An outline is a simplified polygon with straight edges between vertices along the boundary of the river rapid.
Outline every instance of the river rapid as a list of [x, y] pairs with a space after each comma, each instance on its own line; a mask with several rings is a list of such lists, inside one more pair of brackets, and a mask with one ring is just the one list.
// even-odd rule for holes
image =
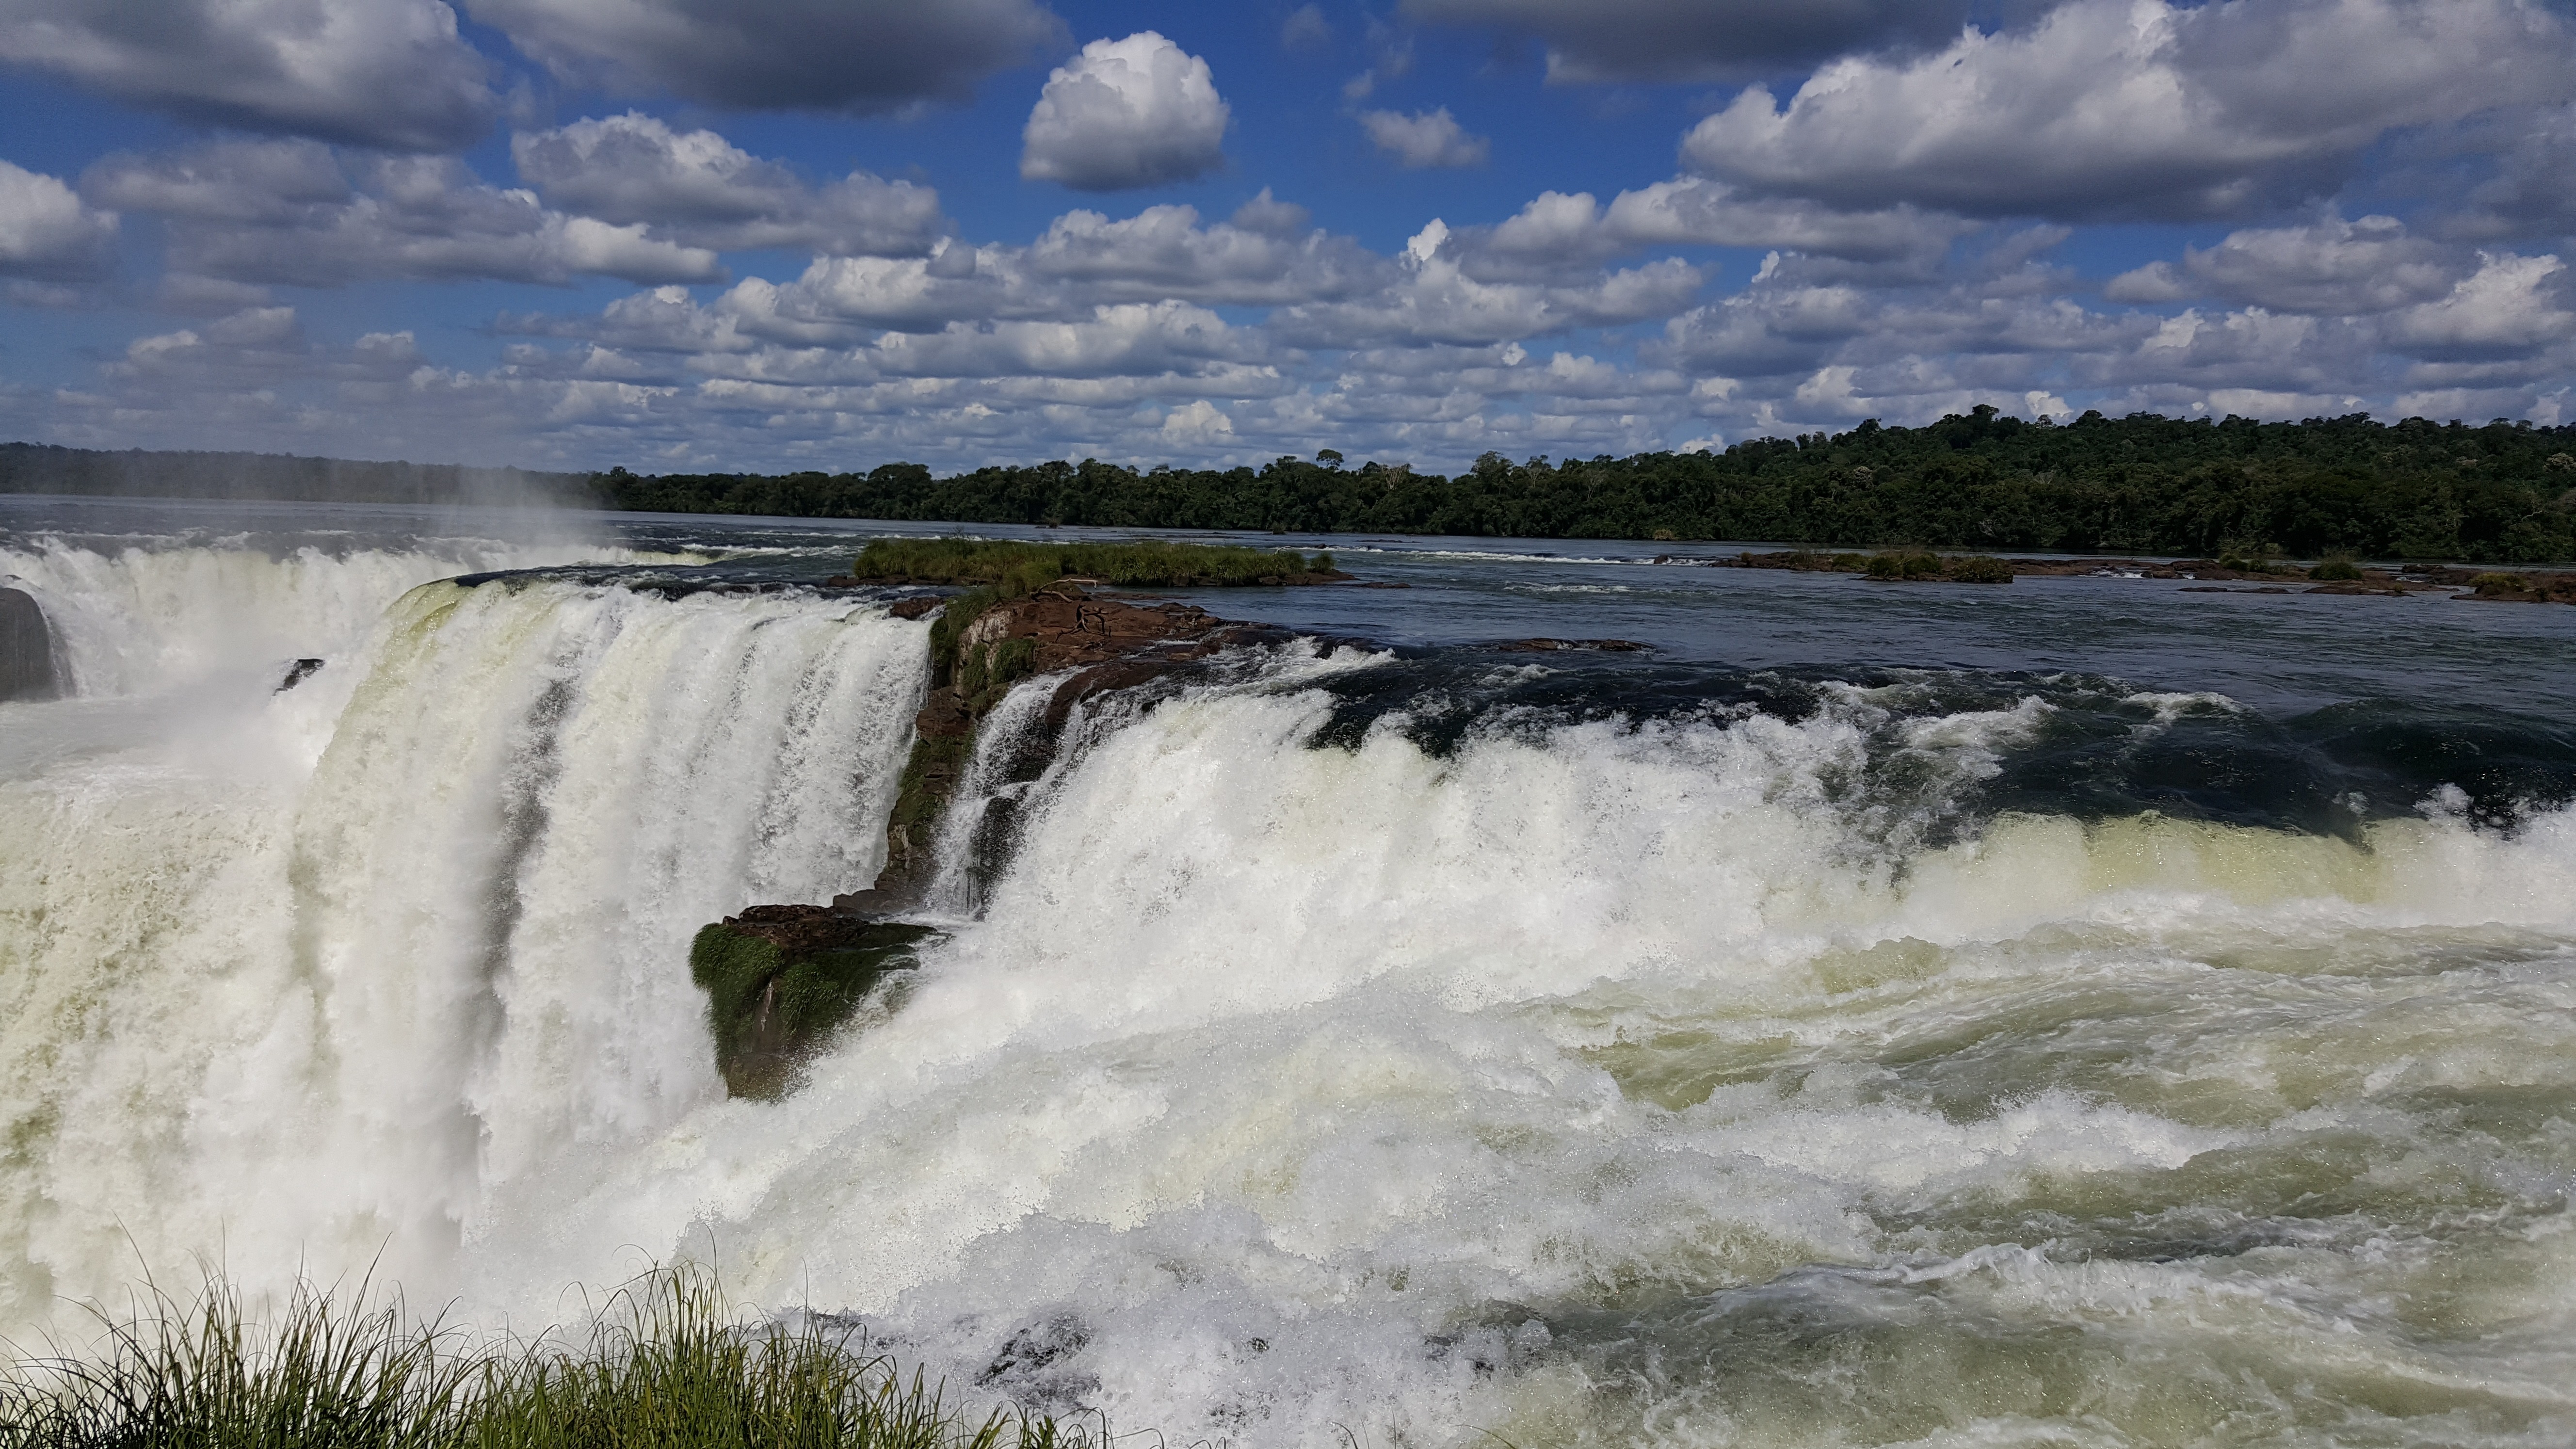
[[[0, 705], [0, 1333], [76, 1333], [76, 1305], [214, 1263], [255, 1296], [369, 1271], [470, 1326], [533, 1332], [652, 1262], [710, 1261], [742, 1302], [847, 1315], [965, 1399], [1105, 1416], [1113, 1429], [1240, 1445], [2566, 1445], [2576, 1425], [2576, 609], [2442, 600], [2195, 594], [2145, 579], [2022, 579], [2003, 589], [1689, 567], [1718, 546], [1290, 537], [1389, 589], [1246, 590], [1189, 597], [1302, 636], [1086, 705], [1042, 775], [970, 769], [964, 809], [1012, 799], [1010, 838], [933, 897], [946, 937], [777, 1103], [726, 1100], [685, 954], [696, 927], [749, 904], [821, 900], [870, 883], [928, 675], [926, 630], [864, 591], [694, 592], [629, 584], [819, 579], [880, 526], [798, 521], [0, 499], [0, 578], [46, 610], [68, 695]], [[1505, 652], [1521, 636], [1638, 640], [1645, 653]], [[1050, 682], [1000, 707], [981, 747], [1005, 752]]]

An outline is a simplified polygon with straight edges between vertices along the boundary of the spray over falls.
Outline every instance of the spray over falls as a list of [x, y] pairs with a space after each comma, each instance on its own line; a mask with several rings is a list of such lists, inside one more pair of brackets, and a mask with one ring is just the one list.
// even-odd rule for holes
[[[877, 978], [772, 1101], [729, 1096], [690, 946], [709, 922], [877, 885], [924, 711], [958, 683], [886, 592], [631, 588], [551, 551], [317, 553], [10, 545], [0, 561], [51, 619], [71, 694], [0, 706], [0, 1316], [15, 1333], [205, 1252], [255, 1290], [369, 1265], [480, 1324], [550, 1322], [568, 1283], [613, 1281], [645, 1258], [705, 1257], [745, 1300], [859, 1315], [884, 1344], [974, 1393], [1196, 1441], [1526, 1443], [2560, 1443], [2576, 1419], [2576, 1235], [2570, 1235], [2576, 746], [2544, 723], [2497, 713], [2473, 759], [2451, 700], [2281, 710], [2065, 672], [1726, 669], [1669, 657], [1336, 644], [1277, 628], [1087, 693], [1045, 660], [993, 684], [905, 886], [913, 965]], [[282, 665], [329, 660], [281, 694]]]

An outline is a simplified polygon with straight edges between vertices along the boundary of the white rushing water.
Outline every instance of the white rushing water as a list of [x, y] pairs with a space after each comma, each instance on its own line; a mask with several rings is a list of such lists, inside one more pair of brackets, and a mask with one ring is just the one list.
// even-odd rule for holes
[[[676, 600], [570, 583], [400, 589], [412, 559], [359, 559], [129, 564], [129, 576], [177, 575], [207, 585], [194, 599], [177, 586], [180, 643], [117, 606], [155, 590], [87, 595], [99, 633], [125, 632], [162, 657], [223, 635], [202, 619], [268, 592], [346, 604], [364, 623], [322, 612], [296, 647], [338, 637], [349, 655], [288, 694], [262, 663], [248, 679], [213, 670], [141, 699], [6, 706], [0, 724], [13, 738], [127, 709], [124, 748], [44, 752], [0, 792], [0, 962], [6, 963], [0, 1078], [11, 1143], [0, 1195], [7, 1317], [43, 1318], [53, 1294], [98, 1295], [135, 1272], [221, 1249], [257, 1287], [300, 1258], [325, 1269], [372, 1258], [429, 1293], [454, 1279], [459, 1250], [577, 1164], [630, 1152], [720, 1093], [684, 953], [696, 927], [750, 903], [824, 898], [872, 878], [923, 675], [922, 626], [807, 599], [702, 595]], [[268, 640], [233, 651], [256, 662]]]
[[[841, 1043], [784, 1102], [724, 1101], [684, 956], [691, 930], [749, 902], [821, 899], [872, 878], [923, 678], [922, 626], [809, 596], [655, 598], [565, 583], [405, 591], [311, 690], [193, 694], [188, 730], [38, 758], [1, 786], [0, 1315], [18, 1326], [201, 1251], [256, 1287], [369, 1263], [478, 1320], [545, 1321], [571, 1281], [611, 1282], [651, 1259], [711, 1255], [743, 1299], [848, 1311], [960, 1392], [1087, 1410], [1185, 1442], [1854, 1444], [2565, 1443], [2576, 1430], [2576, 891], [2576, 816], [2540, 814], [2508, 836], [2429, 810], [2340, 838], [2165, 820], [2013, 816], [1949, 845], [1914, 831], [1905, 805], [1982, 777], [2047, 715], [2040, 701], [1903, 725], [1904, 797], [1854, 791], [1888, 716], [1861, 688], [1814, 714], [1493, 729], [1435, 756], [1387, 722], [1350, 749], [1309, 746], [1331, 707], [1317, 682], [1385, 667], [1377, 655], [1290, 650], [1145, 711], [1113, 697], [1022, 800], [1019, 850], [887, 1017]], [[79, 713], [79, 701], [0, 708], [0, 731]], [[1035, 718], [1043, 679], [1006, 704], [988, 746]], [[2159, 729], [2222, 700], [2151, 698]]]

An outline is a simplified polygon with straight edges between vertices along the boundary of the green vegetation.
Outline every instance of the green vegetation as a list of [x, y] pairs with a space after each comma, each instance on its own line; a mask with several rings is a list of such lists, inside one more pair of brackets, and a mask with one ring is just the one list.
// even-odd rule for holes
[[2307, 572], [2310, 579], [2325, 582], [2358, 582], [2365, 576], [2357, 561], [2347, 553], [2338, 553], [2327, 557]]
[[864, 998], [890, 972], [911, 966], [915, 947], [933, 928], [899, 923], [826, 920], [802, 929], [769, 932], [735, 923], [709, 924], [694, 937], [690, 957], [691, 980], [709, 993], [709, 1022], [716, 1046], [717, 1063], [732, 1095], [766, 1099], [785, 1094], [801, 1061], [854, 1013]]
[[2576, 574], [2566, 573], [2532, 574], [2486, 572], [2471, 578], [2472, 598], [2576, 604]]
[[979, 717], [990, 709], [1013, 683], [1034, 672], [1037, 649], [1036, 640], [1022, 638], [993, 641], [968, 651], [958, 667], [955, 687], [969, 713]]
[[1845, 433], [1745, 440], [1720, 452], [1517, 462], [1490, 452], [1454, 479], [1375, 462], [1347, 468], [1337, 456], [1221, 470], [1136, 469], [1094, 461], [986, 468], [941, 479], [918, 464], [889, 463], [865, 473], [641, 477], [618, 470], [596, 480], [615, 507], [651, 510], [1038, 524], [1649, 539], [1762, 540], [1866, 548], [1905, 542], [1930, 547], [2086, 551], [2214, 557], [2232, 540], [2262, 540], [2272, 556], [2468, 559], [2532, 563], [2576, 560], [2576, 430], [2499, 422], [2477, 427], [2412, 419], [2386, 426], [2364, 415], [2290, 423], [2089, 414], [2062, 426], [2026, 423], [1985, 406], [1915, 429], [1864, 423]]
[[1879, 580], [1894, 580], [1937, 573], [1938, 569], [1937, 561], [1921, 555], [1911, 557], [1895, 554], [1881, 554], [1868, 559], [1864, 572], [1868, 578]]
[[995, 605], [1066, 579], [1092, 580], [1121, 587], [1213, 587], [1272, 586], [1337, 577], [1329, 552], [1308, 556], [1295, 551], [1164, 542], [1046, 544], [954, 538], [891, 538], [870, 540], [853, 562], [851, 577], [866, 581], [976, 585], [949, 602], [930, 631], [934, 667], [942, 681], [954, 676], [969, 683], [960, 692], [972, 700], [1027, 674], [1034, 662], [1034, 647], [1015, 653], [1009, 640], [978, 652], [976, 659], [960, 659], [959, 644], [972, 623]]
[[925, 832], [934, 826], [956, 782], [971, 758], [973, 743], [971, 730], [952, 734], [919, 733], [899, 785], [898, 801], [890, 816], [889, 830], [906, 839], [912, 827], [922, 827]]
[[1089, 579], [1120, 587], [1228, 587], [1284, 584], [1332, 572], [1331, 555], [1319, 553], [1312, 562], [1296, 551], [1164, 542], [1049, 544], [955, 538], [890, 538], [870, 540], [855, 560], [851, 574], [860, 579], [991, 586], [1005, 598], [1018, 597], [1063, 578]]
[[1948, 576], [1955, 581], [1975, 583], [2010, 583], [2015, 575], [2009, 564], [1989, 556], [1970, 556], [1948, 560]]
[[87, 1354], [0, 1364], [0, 1449], [573, 1449], [648, 1445], [711, 1449], [1060, 1449], [1090, 1445], [1091, 1435], [1033, 1416], [964, 1417], [916, 1373], [908, 1380], [856, 1332], [809, 1314], [793, 1325], [737, 1312], [704, 1270], [658, 1270], [613, 1292], [580, 1337], [476, 1342], [452, 1327], [407, 1319], [399, 1298], [371, 1305], [364, 1287], [350, 1305], [304, 1286], [273, 1323], [250, 1323], [236, 1292], [217, 1280], [191, 1305], [153, 1289], [125, 1318], [98, 1314], [103, 1337]]

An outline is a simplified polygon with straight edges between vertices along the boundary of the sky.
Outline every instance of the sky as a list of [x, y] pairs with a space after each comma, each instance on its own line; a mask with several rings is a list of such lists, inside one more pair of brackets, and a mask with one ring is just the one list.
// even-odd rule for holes
[[1448, 472], [1487, 451], [1557, 458], [1718, 447], [1750, 437], [1927, 421], [1980, 404], [2064, 422], [2081, 412], [2576, 421], [2576, 19], [2565, 0], [1244, 0], [0, 0], [0, 437], [100, 448], [205, 448], [640, 472], [975, 465], [1062, 458], [1205, 467], [1335, 451]]

